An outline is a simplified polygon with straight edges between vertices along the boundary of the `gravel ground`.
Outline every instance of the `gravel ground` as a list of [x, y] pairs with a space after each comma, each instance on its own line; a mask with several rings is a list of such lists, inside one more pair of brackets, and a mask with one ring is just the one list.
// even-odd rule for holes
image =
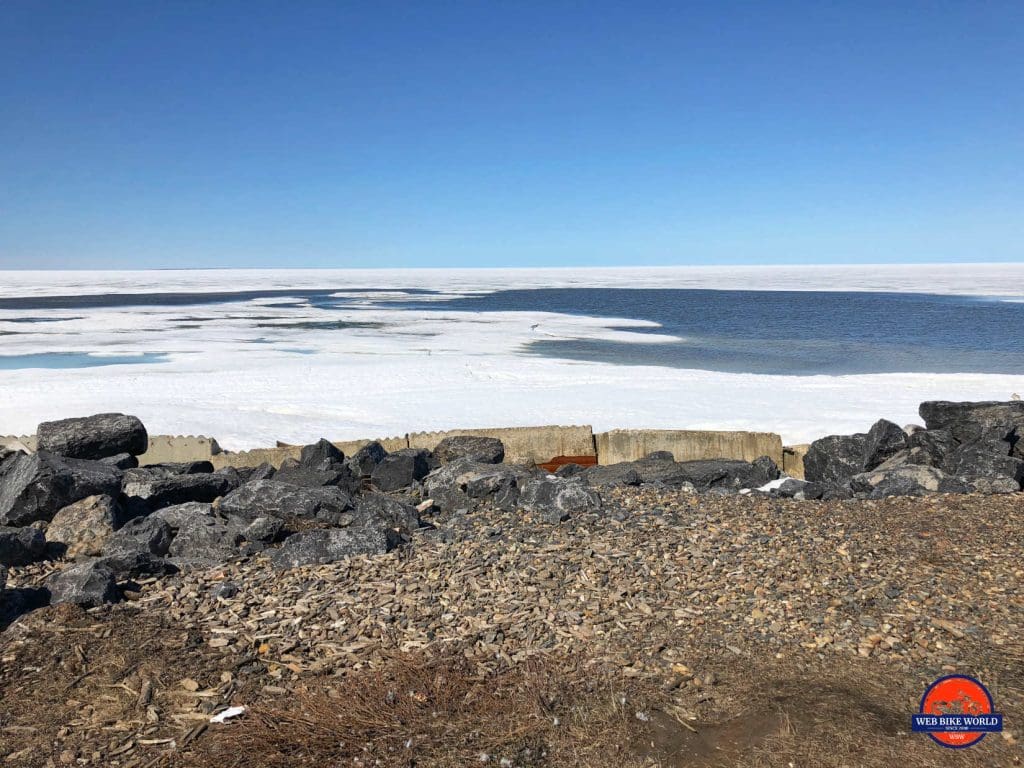
[[[51, 699], [71, 710], [31, 733], [15, 713], [14, 698], [52, 683], [43, 676], [88, 674], [88, 662], [64, 659], [54, 668], [42, 650], [49, 636], [66, 635], [50, 609], [24, 615], [2, 635], [4, 693], [0, 707], [8, 765], [43, 765], [37, 744], [56, 739], [51, 764], [143, 765], [174, 739], [177, 750], [192, 728], [220, 706], [283, 696], [312, 678], [355, 675], [383, 664], [397, 653], [456, 651], [472, 661], [480, 675], [496, 675], [534, 657], [569, 657], [649, 684], [666, 695], [689, 722], [721, 721], [743, 712], [751, 692], [734, 674], [744, 668], [865, 669], [900, 692], [922, 690], [932, 678], [954, 671], [974, 674], [989, 683], [1008, 722], [999, 764], [1015, 764], [1024, 686], [1024, 496], [939, 496], [871, 501], [819, 502], [693, 494], [645, 488], [608, 491], [605, 513], [554, 525], [494, 509], [440, 517], [409, 546], [391, 554], [278, 573], [264, 557], [142, 584], [130, 602], [75, 618], [100, 648], [112, 622], [147, 622], [148, 631], [181, 640], [181, 652], [160, 641], [184, 671], [156, 675], [157, 694], [173, 688], [175, 700], [163, 698], [157, 717], [115, 718], [124, 727], [97, 732], [94, 712], [81, 717], [81, 698], [66, 694], [69, 679]], [[48, 567], [38, 565], [11, 571], [11, 587], [37, 584]], [[146, 680], [124, 676], [112, 694], [135, 703]], [[918, 693], [891, 703], [908, 722]], [[109, 753], [130, 740], [134, 746], [115, 757]]]

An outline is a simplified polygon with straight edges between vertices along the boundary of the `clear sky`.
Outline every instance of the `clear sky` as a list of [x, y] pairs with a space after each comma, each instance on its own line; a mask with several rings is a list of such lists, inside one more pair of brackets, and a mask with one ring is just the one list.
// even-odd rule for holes
[[0, 3], [0, 268], [90, 268], [260, 266], [480, 266], [1024, 260], [1024, 1], [911, 2], [556, 2], [263, 2], [6, 0]]

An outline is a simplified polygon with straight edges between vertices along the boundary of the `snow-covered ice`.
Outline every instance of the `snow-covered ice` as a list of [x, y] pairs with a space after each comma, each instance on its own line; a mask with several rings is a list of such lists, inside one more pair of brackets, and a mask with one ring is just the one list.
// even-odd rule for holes
[[[357, 299], [350, 308], [325, 310], [279, 299], [202, 305], [0, 311], [0, 356], [69, 352], [110, 355], [166, 354], [168, 362], [57, 369], [24, 368], [0, 372], [0, 434], [29, 434], [40, 420], [114, 410], [136, 413], [154, 434], [211, 434], [230, 450], [286, 442], [383, 436], [430, 429], [541, 424], [591, 424], [597, 429], [642, 427], [776, 430], [788, 442], [803, 442], [827, 433], [863, 430], [881, 416], [900, 423], [917, 422], [917, 403], [927, 399], [1005, 399], [1024, 390], [1024, 376], [898, 373], [846, 376], [774, 376], [561, 360], [519, 354], [523, 344], [540, 339], [597, 339], [646, 343], [675, 340], [644, 321], [531, 312], [468, 312], [390, 307], [389, 301], [407, 298], [406, 289], [435, 289], [447, 296], [510, 288], [551, 287], [687, 287], [775, 290], [854, 290], [955, 293], [1020, 299], [1024, 293], [1024, 265], [923, 265], [910, 267], [775, 267], [548, 270], [442, 270], [308, 271], [0, 272], [0, 297], [159, 292], [197, 292], [330, 287]], [[327, 321], [352, 322], [344, 331], [308, 325]], [[388, 293], [365, 296], [347, 291], [366, 287], [387, 289]], [[28, 315], [47, 322], [10, 322]]]

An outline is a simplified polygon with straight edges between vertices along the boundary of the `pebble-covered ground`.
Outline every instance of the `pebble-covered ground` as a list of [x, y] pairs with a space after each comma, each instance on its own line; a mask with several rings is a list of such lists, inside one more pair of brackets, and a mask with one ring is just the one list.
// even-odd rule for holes
[[[184, 640], [182, 657], [199, 668], [178, 681], [170, 671], [151, 680], [133, 669], [106, 694], [135, 705], [147, 683], [160, 711], [135, 706], [139, 724], [125, 715], [83, 736], [82, 702], [67, 685], [89, 670], [89, 660], [64, 659], [57, 667], [42, 658], [49, 633], [66, 637], [51, 609], [24, 615], [0, 636], [3, 655], [0, 760], [14, 766], [60, 764], [140, 766], [157, 757], [172, 762], [190, 732], [220, 706], [284, 697], [313, 677], [354, 676], [400, 653], [456, 651], [472, 661], [480, 675], [494, 675], [536, 657], [566, 657], [643, 682], [671, 698], [687, 723], [715, 722], [741, 714], [751, 691], [730, 669], [858, 670], [893, 683], [891, 706], [908, 718], [929, 680], [958, 670], [990, 682], [1007, 719], [1007, 733], [985, 745], [993, 764], [1018, 765], [1024, 673], [1024, 496], [939, 496], [871, 501], [819, 502], [694, 494], [643, 488], [608, 491], [605, 514], [549, 525], [518, 513], [488, 509], [434, 519], [435, 528], [417, 533], [411, 545], [386, 555], [282, 572], [273, 570], [265, 557], [141, 584], [127, 604], [89, 613], [96, 648], [113, 622], [139, 616]], [[29, 732], [18, 720], [16, 701], [40, 686], [60, 686], [54, 721]], [[11, 571], [10, 586], [30, 586], [40, 580], [44, 566]], [[55, 745], [42, 759], [38, 744], [53, 740]], [[175, 691], [174, 702], [158, 698], [164, 687]]]

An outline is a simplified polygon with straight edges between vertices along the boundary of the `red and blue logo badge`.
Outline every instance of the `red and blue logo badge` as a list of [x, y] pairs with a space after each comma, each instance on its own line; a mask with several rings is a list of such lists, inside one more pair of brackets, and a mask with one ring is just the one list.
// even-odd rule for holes
[[912, 731], [926, 733], [938, 744], [944, 747], [958, 749], [970, 747], [981, 741], [987, 733], [1003, 731], [1003, 716], [995, 712], [992, 698], [988, 690], [976, 679], [961, 675], [950, 675], [936, 680], [926, 691], [921, 701], [919, 713], [912, 716]]

